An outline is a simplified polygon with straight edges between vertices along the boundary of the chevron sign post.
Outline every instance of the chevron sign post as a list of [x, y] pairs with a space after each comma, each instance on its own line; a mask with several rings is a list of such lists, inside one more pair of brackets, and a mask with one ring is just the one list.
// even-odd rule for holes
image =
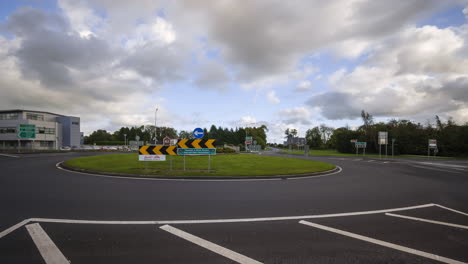
[[190, 139], [192, 140], [186, 139], [180, 139], [177, 144], [178, 147], [177, 151], [178, 155], [184, 155], [184, 171], [186, 168], [185, 156], [190, 155], [190, 156], [197, 155], [208, 155], [208, 170], [210, 170], [211, 159], [211, 155], [216, 155], [216, 148], [213, 144], [215, 141], [215, 139]]
[[177, 152], [176, 146], [161, 146], [163, 145], [150, 146], [146, 145], [148, 146], [141, 146], [139, 149], [139, 161], [165, 161], [166, 159], [166, 155], [177, 155], [176, 150]]

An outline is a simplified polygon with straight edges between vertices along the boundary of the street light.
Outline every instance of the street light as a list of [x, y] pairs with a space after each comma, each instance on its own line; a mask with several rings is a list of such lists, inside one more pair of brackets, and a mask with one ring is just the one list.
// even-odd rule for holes
[[155, 136], [154, 141], [155, 139], [155, 146], [157, 143], [157, 116], [158, 108], [156, 108], [155, 113]]
[[124, 134], [124, 145], [126, 146], [127, 145], [127, 141], [126, 138], [127, 134]]

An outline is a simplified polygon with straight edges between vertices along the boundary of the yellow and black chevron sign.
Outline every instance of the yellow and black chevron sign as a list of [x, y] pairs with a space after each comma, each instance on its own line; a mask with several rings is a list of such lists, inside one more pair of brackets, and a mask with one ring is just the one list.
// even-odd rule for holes
[[158, 145], [154, 146], [141, 146], [139, 149], [139, 155], [177, 155], [177, 147], [175, 146], [167, 146]]
[[215, 141], [215, 139], [190, 139], [192, 140], [186, 139], [180, 139], [177, 144], [179, 148], [216, 148], [213, 144]]

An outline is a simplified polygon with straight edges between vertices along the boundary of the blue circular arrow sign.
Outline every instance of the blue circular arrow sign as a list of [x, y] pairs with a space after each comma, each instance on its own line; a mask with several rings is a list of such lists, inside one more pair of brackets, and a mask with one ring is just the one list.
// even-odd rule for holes
[[204, 136], [204, 132], [203, 129], [199, 128], [195, 128], [193, 132], [193, 134], [194, 138], [199, 139], [203, 137]]

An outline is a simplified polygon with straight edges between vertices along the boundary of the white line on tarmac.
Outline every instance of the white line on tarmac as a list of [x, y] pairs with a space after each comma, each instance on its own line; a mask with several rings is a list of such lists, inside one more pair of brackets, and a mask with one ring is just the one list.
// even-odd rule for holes
[[13, 155], [7, 154], [0, 154], [0, 156], [3, 156], [15, 158], [19, 158], [21, 157]]
[[467, 263], [448, 258], [418, 250], [402, 246], [384, 241], [375, 239], [357, 234], [337, 229], [313, 223], [306, 221], [302, 220], [298, 223], [302, 224], [320, 229], [342, 235], [371, 243], [390, 248], [405, 252], [438, 261], [451, 264], [467, 264]]
[[164, 225], [159, 228], [170, 233], [202, 247], [220, 255], [230, 259], [238, 263], [247, 264], [261, 264], [261, 262], [255, 260], [248, 257], [216, 244], [181, 230], [168, 225]]
[[12, 232], [21, 227], [29, 223], [30, 221], [30, 219], [26, 219], [22, 221], [1, 232], [0, 233], [0, 239]]
[[0, 233], [0, 238], [8, 234], [21, 227], [29, 222], [61, 223], [76, 224], [104, 224], [127, 225], [150, 225], [181, 224], [198, 224], [221, 223], [259, 222], [276, 221], [310, 219], [319, 218], [340, 217], [361, 215], [376, 214], [417, 209], [435, 206], [435, 204], [430, 203], [421, 205], [405, 207], [385, 209], [381, 210], [363, 211], [343, 213], [330, 214], [312, 215], [294, 216], [274, 217], [252, 218], [222, 219], [183, 220], [141, 221], [117, 221], [95, 220], [58, 219], [48, 218], [33, 218], [27, 219], [11, 227]]
[[32, 224], [25, 226], [43, 258], [46, 264], [51, 264], [71, 264], [70, 263], [61, 252], [47, 234], [42, 228], [39, 224], [35, 223], [36, 224]]
[[426, 219], [414, 217], [407, 216], [403, 215], [388, 213], [386, 213], [387, 216], [391, 216], [396, 217], [408, 219], [418, 221], [430, 223], [435, 224], [442, 225], [459, 228], [466, 229], [468, 229], [468, 226], [455, 224], [444, 222]]
[[375, 162], [375, 160], [369, 160], [366, 162]]
[[468, 216], [468, 213], [467, 213], [460, 211], [450, 208], [437, 204], [433, 204], [436, 206], [440, 208], [442, 208], [453, 212], [467, 216]]
[[458, 172], [447, 170], [435, 168], [420, 166], [411, 164], [409, 165], [413, 167], [425, 169], [432, 170], [447, 172], [452, 173], [460, 174], [462, 173]]

